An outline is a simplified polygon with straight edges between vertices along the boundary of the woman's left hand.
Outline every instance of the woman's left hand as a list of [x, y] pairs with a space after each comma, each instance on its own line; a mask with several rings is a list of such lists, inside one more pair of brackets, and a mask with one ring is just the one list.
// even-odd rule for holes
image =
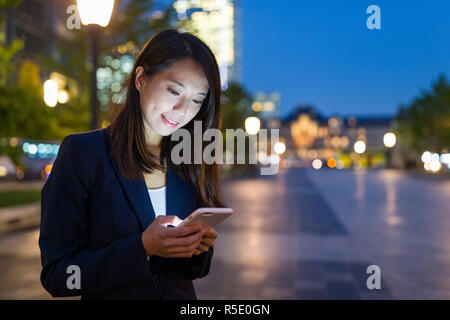
[[206, 225], [204, 227], [205, 232], [201, 241], [199, 245], [196, 250], [195, 255], [198, 255], [209, 250], [210, 247], [214, 246], [215, 242], [215, 240], [218, 236], [218, 234], [214, 228]]

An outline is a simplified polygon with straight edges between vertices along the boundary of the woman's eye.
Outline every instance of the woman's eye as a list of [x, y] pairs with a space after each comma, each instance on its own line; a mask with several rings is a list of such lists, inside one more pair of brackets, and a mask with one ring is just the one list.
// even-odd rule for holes
[[178, 95], [180, 94], [176, 91], [170, 88], [168, 88], [168, 91], [174, 95]]
[[197, 104], [202, 104], [202, 101], [200, 100], [195, 100], [194, 98], [193, 102]]

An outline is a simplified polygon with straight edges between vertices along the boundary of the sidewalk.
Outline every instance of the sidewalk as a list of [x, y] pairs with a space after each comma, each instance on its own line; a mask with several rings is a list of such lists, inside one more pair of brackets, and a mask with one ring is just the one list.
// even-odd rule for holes
[[0, 192], [5, 191], [19, 190], [32, 189], [42, 189], [43, 185], [45, 184], [45, 180], [32, 180], [28, 181], [0, 181]]
[[40, 211], [41, 209], [40, 202], [31, 204], [16, 206], [12, 207], [0, 208], [0, 233], [3, 233], [31, 227], [35, 227], [39, 226], [40, 222]]

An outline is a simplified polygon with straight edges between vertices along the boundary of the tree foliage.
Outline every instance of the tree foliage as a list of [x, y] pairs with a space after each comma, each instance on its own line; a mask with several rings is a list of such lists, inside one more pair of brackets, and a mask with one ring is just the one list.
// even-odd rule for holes
[[450, 147], [450, 85], [444, 75], [440, 75], [437, 80], [433, 83], [430, 91], [423, 91], [421, 95], [417, 97], [408, 105], [400, 107], [397, 117], [398, 129], [400, 137], [405, 144], [421, 153], [426, 150], [441, 152], [442, 149]]
[[234, 129], [243, 128], [244, 124], [245, 118], [251, 114], [250, 103], [251, 105], [251, 97], [248, 93], [243, 86], [236, 82], [231, 82], [226, 90], [222, 93], [222, 129]]

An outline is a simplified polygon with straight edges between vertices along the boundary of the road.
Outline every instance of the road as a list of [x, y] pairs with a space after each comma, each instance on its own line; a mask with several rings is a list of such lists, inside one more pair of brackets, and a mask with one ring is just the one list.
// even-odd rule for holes
[[[450, 181], [424, 178], [393, 170], [354, 171], [346, 170], [320, 170], [291, 168], [279, 171], [279, 175], [229, 179], [224, 186], [225, 201], [235, 210], [235, 215], [216, 228], [219, 233], [210, 273], [206, 278], [194, 280], [199, 299], [450, 299], [450, 215]], [[40, 263], [39, 249], [37, 245], [38, 228], [0, 235], [0, 299], [51, 299], [39, 283]], [[379, 266], [382, 288], [369, 290], [367, 286], [367, 268], [371, 265]]]

